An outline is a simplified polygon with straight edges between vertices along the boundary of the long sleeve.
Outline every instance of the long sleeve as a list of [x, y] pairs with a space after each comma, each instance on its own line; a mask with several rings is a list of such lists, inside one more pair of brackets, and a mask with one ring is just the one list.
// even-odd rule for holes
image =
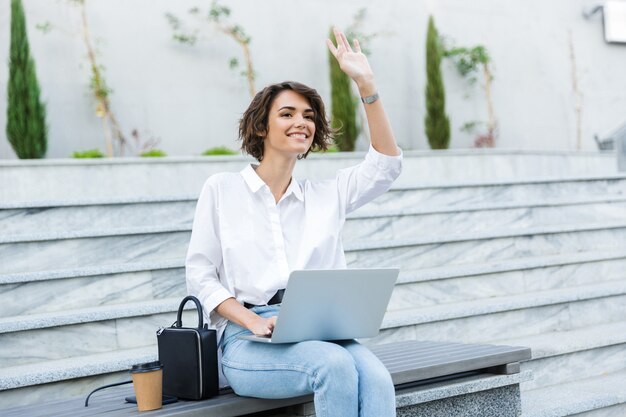
[[369, 151], [366, 155], [365, 160], [358, 165], [338, 171], [337, 178], [337, 184], [340, 201], [345, 210], [345, 214], [352, 212], [387, 191], [390, 187], [395, 179], [400, 175], [402, 166], [402, 153], [397, 156], [391, 156], [383, 154], [377, 151], [370, 145]]
[[222, 284], [219, 279], [219, 271], [222, 260], [222, 253], [219, 232], [218, 214], [219, 208], [216, 189], [209, 178], [204, 185], [197, 204], [194, 219], [191, 238], [185, 262], [187, 290], [189, 294], [197, 297], [201, 302], [206, 315], [209, 316], [217, 306], [225, 300], [233, 296]]

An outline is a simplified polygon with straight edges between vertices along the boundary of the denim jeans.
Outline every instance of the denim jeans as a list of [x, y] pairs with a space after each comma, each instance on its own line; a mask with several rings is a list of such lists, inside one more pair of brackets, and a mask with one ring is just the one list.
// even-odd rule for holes
[[[262, 398], [289, 398], [313, 393], [316, 413], [316, 417], [387, 417], [396, 415], [395, 402], [395, 391], [389, 372], [374, 354], [355, 340], [334, 342], [314, 341], [273, 345], [237, 339], [237, 335], [250, 334], [248, 330], [229, 321], [222, 338], [222, 369], [231, 387], [238, 395]], [[253, 311], [263, 317], [278, 315], [280, 305], [272, 306], [253, 307]]]

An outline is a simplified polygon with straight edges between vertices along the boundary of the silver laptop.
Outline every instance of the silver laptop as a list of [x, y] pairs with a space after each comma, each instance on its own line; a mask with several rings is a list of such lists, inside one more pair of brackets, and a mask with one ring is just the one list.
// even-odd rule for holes
[[266, 337], [253, 335], [238, 336], [242, 339], [266, 343], [290, 343], [308, 340], [338, 340], [375, 337], [378, 333], [399, 272], [397, 268], [383, 269], [302, 270], [296, 270], [291, 273], [274, 330], [271, 336]]

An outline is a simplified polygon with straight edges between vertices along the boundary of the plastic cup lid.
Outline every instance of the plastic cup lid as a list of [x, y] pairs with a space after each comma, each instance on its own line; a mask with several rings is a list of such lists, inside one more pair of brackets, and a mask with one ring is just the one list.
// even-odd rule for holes
[[163, 365], [158, 361], [153, 361], [155, 362], [150, 362], [139, 364], [133, 365], [130, 371], [130, 373], [138, 373], [149, 372], [161, 369], [163, 368]]

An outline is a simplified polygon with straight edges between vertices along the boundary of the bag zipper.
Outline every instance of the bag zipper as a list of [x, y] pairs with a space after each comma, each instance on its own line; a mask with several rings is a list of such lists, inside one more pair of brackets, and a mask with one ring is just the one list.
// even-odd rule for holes
[[[202, 397], [204, 393], [203, 390], [203, 364], [202, 353], [201, 338], [199, 332], [195, 329], [183, 328], [171, 327], [170, 329], [178, 331], [185, 331], [189, 332], [189, 331], [193, 332], [196, 336], [197, 340], [198, 352], [199, 363], [200, 381], [200, 397]], [[160, 335], [165, 329], [162, 327], [157, 330], [157, 335]], [[202, 330], [201, 328], [197, 330]]]

